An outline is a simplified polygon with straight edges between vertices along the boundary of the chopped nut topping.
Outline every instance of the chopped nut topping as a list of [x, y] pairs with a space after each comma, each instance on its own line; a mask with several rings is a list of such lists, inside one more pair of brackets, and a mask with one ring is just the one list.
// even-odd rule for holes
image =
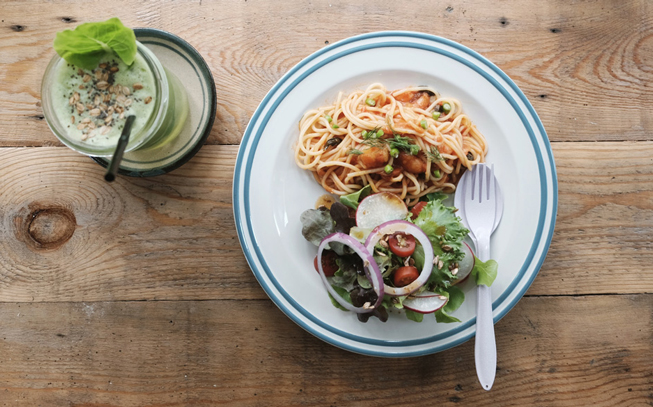
[[80, 68], [78, 68], [77, 72], [79, 75], [83, 75], [84, 73], [84, 71]]
[[144, 102], [145, 104], [149, 104], [152, 100], [152, 98], [153, 97], [149, 96], [145, 98]]
[[91, 76], [87, 74], [86, 73], [82, 79], [83, 82], [86, 83], [90, 81], [91, 80]]
[[143, 89], [143, 85], [139, 83], [135, 83], [134, 85], [133, 83], [133, 88], [135, 91], [138, 90]]
[[95, 71], [95, 75], [97, 81], [101, 80], [102, 76], [102, 71], [99, 69]]
[[106, 71], [104, 74], [103, 72], [102, 79], [104, 81], [108, 81], [109, 75]]
[[456, 276], [459, 271], [459, 269], [458, 268], [454, 268], [451, 272], [452, 275]]
[[107, 64], [105, 63], [101, 63], [100, 65], [99, 63], [99, 68], [104, 69], [108, 68], [107, 67]]
[[108, 133], [112, 130], [112, 127], [110, 126], [103, 126], [101, 129], [101, 134], [104, 135]]
[[124, 103], [127, 99], [127, 97], [121, 94], [116, 97], [116, 102], [121, 103], [121, 104]]
[[102, 113], [101, 112], [99, 108], [95, 108], [90, 111], [90, 116], [98, 116]]
[[91, 119], [87, 117], [88, 118], [84, 118], [82, 121], [81, 119], [81, 123], [90, 123], [91, 121]]
[[76, 102], [80, 101], [81, 97], [79, 93], [78, 92], [74, 92], [73, 95], [74, 101]]
[[112, 123], [110, 122], [114, 119], [113, 118], [112, 116], [107, 116], [104, 121], [107, 124]]
[[122, 92], [125, 96], [129, 96], [131, 93], [129, 88], [125, 86], [126, 87], [122, 87]]
[[77, 103], [76, 106], [77, 111], [80, 113], [84, 112], [85, 110], [85, 106], [81, 103]]
[[83, 141], [85, 141], [88, 137], [88, 135], [86, 134], [82, 134], [81, 139]]
[[97, 106], [100, 104], [101, 100], [101, 99], [100, 95], [96, 95], [94, 99], [94, 105]]
[[119, 68], [116, 66], [112, 66], [110, 69], [111, 72], [114, 73], [119, 71]]
[[75, 116], [71, 116], [71, 124], [74, 124], [75, 122]]
[[124, 103], [125, 106], [127, 107], [131, 105], [133, 101], [133, 100], [128, 98]]
[[79, 88], [81, 90], [85, 89], [85, 86], [83, 85], [79, 85], [78, 89]]
[[75, 104], [75, 101], [73, 96], [72, 95], [69, 99], [69, 105], [71, 105]]
[[107, 89], [109, 86], [108, 82], [107, 82], [103, 80], [98, 82], [97, 83], [96, 85], [98, 89], [103, 90]]
[[78, 130], [82, 130], [88, 125], [84, 123], [80, 123], [81, 124], [78, 124], [77, 128]]
[[89, 125], [89, 129], [94, 129], [96, 128], [96, 124], [94, 122], [90, 122]]
[[447, 252], [452, 250], [452, 247], [448, 245], [443, 245], [442, 248], [442, 250], [447, 251]]
[[439, 261], [438, 264], [438, 269], [442, 269], [444, 265], [445, 264], [441, 261]]
[[122, 88], [122, 86], [118, 84], [117, 84], [113, 86], [113, 92], [117, 94], [121, 94]]

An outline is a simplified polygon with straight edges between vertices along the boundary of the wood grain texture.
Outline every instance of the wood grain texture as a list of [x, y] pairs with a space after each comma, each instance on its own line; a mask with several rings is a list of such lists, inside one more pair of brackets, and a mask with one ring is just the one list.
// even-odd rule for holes
[[53, 55], [52, 43], [55, 33], [84, 22], [101, 20], [118, 14], [128, 26], [158, 28], [176, 33], [192, 44], [206, 59], [215, 77], [218, 99], [217, 117], [209, 140], [209, 144], [237, 144], [254, 110], [265, 94], [284, 73], [303, 58], [330, 43], [358, 34], [382, 30], [413, 30], [443, 36], [468, 46], [488, 57], [517, 82], [539, 113], [551, 139], [555, 141], [609, 140], [650, 140], [653, 132], [653, 3], [647, 0], [636, 0], [617, 3], [611, 0], [524, 2], [517, 0], [499, 2], [463, 0], [457, 2], [420, 0], [401, 7], [389, 0], [375, 2], [321, 1], [307, 3], [251, 1], [198, 1], [134, 2], [118, 0], [107, 3], [87, 2], [46, 3], [34, 0], [2, 2], [2, 19], [0, 26], [0, 144], [7, 146], [51, 146], [60, 144], [47, 128], [40, 105], [40, 82], [47, 63]]
[[[265, 299], [242, 254], [236, 234], [231, 205], [231, 182], [237, 146], [205, 146], [192, 161], [169, 175], [146, 179], [121, 178], [114, 184], [104, 183], [102, 169], [90, 160], [65, 148], [0, 148], [0, 253], [0, 302], [216, 299]], [[553, 147], [559, 175], [559, 213], [553, 242], [540, 274], [529, 291], [528, 295], [565, 295], [611, 293], [653, 293], [653, 275], [649, 272], [653, 259], [653, 142], [605, 143], [554, 143]], [[75, 231], [66, 239], [71, 221]]]
[[[489, 394], [477, 384], [473, 358], [473, 341], [436, 355], [405, 359], [381, 359], [352, 354], [326, 344], [300, 329], [268, 301], [124, 302], [60, 304], [1, 304], [0, 315], [4, 327], [0, 336], [0, 406], [163, 406], [167, 407], [220, 405], [257, 406], [373, 406], [386, 405], [399, 406], [434, 405], [457, 406], [646, 406], [653, 403], [653, 372], [650, 357], [653, 352], [653, 295], [540, 298], [527, 298], [497, 325], [498, 367], [496, 383]], [[626, 320], [616, 309], [629, 313]]]

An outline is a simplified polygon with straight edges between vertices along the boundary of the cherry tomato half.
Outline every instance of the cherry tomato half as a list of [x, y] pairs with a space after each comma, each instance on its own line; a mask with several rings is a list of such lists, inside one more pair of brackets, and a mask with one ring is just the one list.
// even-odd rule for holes
[[395, 271], [393, 281], [396, 287], [403, 287], [408, 285], [414, 281], [418, 278], [420, 274], [416, 267], [410, 266], [405, 266], [399, 268]]
[[[338, 255], [334, 252], [330, 250], [324, 250], [322, 256], [322, 266], [325, 276], [330, 277], [334, 275], [339, 268], [338, 264], [336, 262]], [[318, 261], [317, 255], [314, 259], [314, 264], [315, 270], [319, 273], [317, 261]]]
[[422, 210], [428, 203], [429, 202], [421, 201], [416, 204], [410, 209], [411, 215], [411, 219], [416, 219]]
[[407, 257], [413, 254], [416, 245], [414, 236], [405, 234], [406, 233], [397, 232], [391, 236], [388, 240], [388, 244], [391, 251], [398, 256], [403, 257]]

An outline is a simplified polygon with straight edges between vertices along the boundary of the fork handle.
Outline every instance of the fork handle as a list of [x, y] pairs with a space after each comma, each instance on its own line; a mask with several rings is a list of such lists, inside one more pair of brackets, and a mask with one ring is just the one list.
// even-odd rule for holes
[[[477, 288], [477, 310], [475, 348], [475, 362], [478, 379], [484, 390], [490, 390], [495, 379], [496, 373], [497, 354], [492, 311], [492, 299], [490, 286], [480, 285]], [[477, 257], [483, 261], [487, 261], [490, 256], [490, 240], [488, 235], [483, 234], [478, 238]]]

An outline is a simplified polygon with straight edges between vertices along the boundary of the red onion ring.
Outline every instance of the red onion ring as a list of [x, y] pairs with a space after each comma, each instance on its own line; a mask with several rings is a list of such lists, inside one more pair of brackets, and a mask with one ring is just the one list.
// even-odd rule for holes
[[392, 220], [384, 223], [376, 227], [369, 235], [365, 243], [366, 248], [368, 252], [373, 253], [375, 246], [383, 236], [397, 232], [403, 232], [412, 235], [419, 241], [423, 248], [425, 257], [424, 265], [419, 277], [409, 285], [402, 287], [395, 288], [384, 284], [384, 292], [389, 295], [394, 296], [403, 296], [408, 295], [416, 291], [426, 283], [431, 274], [433, 264], [434, 254], [432, 245], [427, 235], [417, 226], [410, 222], [402, 220]]
[[[327, 236], [322, 240], [318, 248], [317, 261], [320, 276], [327, 290], [339, 304], [350, 311], [357, 313], [367, 313], [371, 312], [381, 304], [384, 296], [384, 288], [383, 279], [376, 262], [368, 250], [360, 243], [349, 235], [342, 233], [335, 233]], [[322, 254], [330, 242], [339, 242], [351, 248], [363, 261], [365, 273], [373, 288], [377, 296], [377, 301], [369, 306], [357, 307], [348, 302], [337, 293], [329, 283], [324, 272], [322, 265]]]

